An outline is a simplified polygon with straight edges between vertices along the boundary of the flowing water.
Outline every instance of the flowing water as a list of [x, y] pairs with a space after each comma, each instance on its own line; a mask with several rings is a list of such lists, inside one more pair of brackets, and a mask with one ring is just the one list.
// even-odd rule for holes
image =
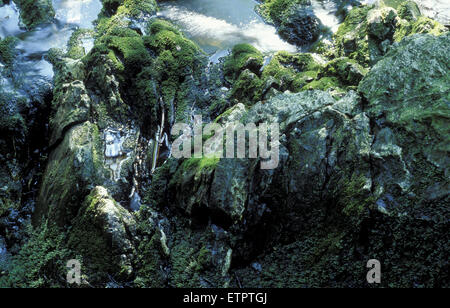
[[[223, 55], [237, 43], [250, 43], [263, 52], [287, 51], [292, 52], [298, 51], [297, 47], [286, 42], [278, 35], [275, 27], [264, 22], [262, 18], [255, 11], [255, 7], [258, 3], [253, 0], [179, 0], [160, 3], [161, 9], [159, 17], [165, 18], [180, 26], [187, 36], [198, 44], [209, 54], [213, 54], [212, 61]], [[332, 32], [336, 31], [341, 21], [338, 14], [343, 5], [353, 1], [339, 0], [311, 0], [311, 8], [321, 21], [322, 25]]]
[[266, 24], [258, 14], [254, 10], [257, 3], [252, 0], [179, 0], [173, 2], [161, 3], [161, 9], [158, 15], [171, 21], [180, 26], [189, 38], [193, 40], [208, 53], [215, 54], [215, 58], [224, 54], [236, 44], [241, 43], [249, 43], [264, 52], [271, 52], [281, 50], [295, 52], [297, 48], [281, 39], [278, 35], [276, 30], [273, 26]]
[[[16, 47], [18, 54], [11, 76], [11, 80], [3, 79], [0, 83], [4, 90], [14, 86], [22, 89], [42, 86], [43, 83], [51, 84], [53, 76], [53, 68], [51, 64], [45, 60], [45, 56], [50, 48], [59, 48], [65, 50], [70, 37], [75, 30], [79, 28], [88, 29], [93, 28], [93, 22], [97, 17], [102, 7], [100, 0], [53, 0], [53, 5], [55, 12], [55, 19], [50, 23], [44, 24], [32, 30], [28, 31], [20, 27], [19, 10], [13, 2], [0, 8], [0, 38], [4, 38], [8, 36], [14, 36], [18, 38], [19, 42]], [[85, 46], [91, 49], [90, 42]]]
[[422, 13], [423, 14], [428, 17], [435, 19], [445, 25], [450, 25], [450, 0], [416, 0]]

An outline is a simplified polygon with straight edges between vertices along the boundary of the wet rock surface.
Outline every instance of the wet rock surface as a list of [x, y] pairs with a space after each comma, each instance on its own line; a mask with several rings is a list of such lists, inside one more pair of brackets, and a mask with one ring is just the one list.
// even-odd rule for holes
[[[0, 42], [1, 106], [0, 131], [0, 286], [69, 287], [65, 278], [67, 261], [76, 258], [82, 263], [82, 287], [366, 287], [366, 261], [374, 258], [383, 261], [383, 287], [448, 287], [449, 159], [449, 33], [440, 23], [423, 16], [411, 0], [395, 4], [358, 6], [345, 13], [346, 3], [335, 3], [346, 16], [328, 43], [318, 42], [308, 53], [266, 52], [250, 44], [236, 44], [225, 58], [213, 61], [177, 27], [156, 15], [156, 1], [104, 1], [95, 29], [76, 31], [66, 46], [45, 51], [54, 71], [51, 94], [34, 100], [5, 81], [16, 64], [14, 41]], [[194, 115], [202, 115], [203, 122], [215, 122], [225, 127], [267, 122], [280, 124], [279, 159], [276, 169], [262, 169], [263, 159], [210, 157], [174, 159], [170, 130], [177, 121], [194, 126]], [[262, 2], [258, 12], [274, 23], [290, 42], [299, 45], [316, 41], [322, 30], [317, 7], [306, 1], [285, 1], [289, 10], [279, 6], [283, 1], [271, 0]], [[56, 18], [69, 19], [68, 15], [56, 14]]]

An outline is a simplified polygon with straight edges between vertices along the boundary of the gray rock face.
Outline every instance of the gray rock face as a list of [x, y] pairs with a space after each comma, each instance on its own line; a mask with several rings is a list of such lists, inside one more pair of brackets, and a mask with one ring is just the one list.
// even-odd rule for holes
[[107, 268], [123, 278], [131, 275], [133, 271], [132, 264], [132, 257], [135, 253], [134, 243], [136, 235], [136, 223], [132, 215], [112, 198], [104, 187], [98, 186], [92, 190], [90, 194], [86, 199], [80, 211], [73, 224], [73, 229], [70, 233], [69, 238], [69, 246], [76, 251], [82, 253], [84, 258], [89, 262], [88, 266], [91, 270], [97, 267], [102, 267]]
[[[359, 99], [355, 92], [336, 102], [328, 93], [319, 91], [309, 91], [295, 94], [285, 94], [277, 96], [264, 103], [258, 103], [244, 115], [244, 123], [275, 122], [280, 123], [280, 167], [274, 170], [260, 170], [258, 160], [222, 159], [208, 169], [193, 168], [178, 175], [172, 185], [175, 198], [173, 202], [179, 206], [191, 209], [196, 208], [197, 212], [187, 211], [191, 215], [210, 214], [212, 219], [223, 226], [233, 225], [240, 231], [236, 236], [240, 237], [260, 223], [263, 217], [275, 212], [289, 234], [301, 226], [294, 224], [300, 218], [302, 209], [314, 206], [334, 197], [335, 191], [342, 189], [346, 179], [350, 179], [353, 173], [364, 179], [367, 192], [371, 186], [369, 159], [370, 148], [373, 138], [370, 133], [369, 118], [359, 110]], [[245, 258], [254, 248], [252, 242], [245, 242], [241, 244], [237, 243], [236, 254], [241, 254]], [[195, 195], [188, 194], [192, 190], [197, 191]], [[271, 241], [278, 236], [271, 234]], [[280, 198], [274, 197], [278, 195], [285, 197]], [[191, 178], [190, 174], [198, 175]]]
[[[386, 193], [394, 190], [393, 184], [400, 189], [403, 201], [397, 200], [398, 203], [406, 204], [418, 202], [420, 198], [437, 199], [449, 193], [449, 183], [445, 179], [449, 173], [450, 161], [448, 157], [449, 129], [447, 124], [449, 120], [450, 78], [448, 73], [450, 62], [445, 55], [450, 52], [449, 33], [437, 37], [426, 35], [414, 35], [406, 38], [392, 49], [381, 62], [375, 66], [361, 83], [359, 88], [368, 102], [367, 114], [375, 120], [374, 131], [378, 132], [373, 148], [377, 171], [386, 170], [379, 175], [379, 179], [391, 188], [384, 186], [377, 188]], [[399, 69], [392, 70], [392, 66]]]
[[[242, 114], [241, 120], [245, 123], [276, 122], [280, 123], [280, 167], [269, 171], [258, 169], [258, 160], [219, 160], [205, 169], [196, 165], [188, 172], [178, 174], [171, 189], [175, 190], [173, 205], [197, 210], [186, 212], [194, 218], [209, 216], [211, 220], [232, 232], [234, 238], [233, 257], [243, 260], [251, 260], [251, 256], [270, 243], [288, 242], [314, 225], [324, 223], [320, 217], [330, 210], [336, 222], [343, 220], [345, 225], [360, 228], [367, 217], [380, 222], [392, 219], [398, 236], [409, 232], [400, 217], [427, 222], [427, 234], [435, 234], [434, 242], [441, 243], [445, 240], [439, 230], [448, 222], [449, 170], [448, 139], [449, 101], [448, 60], [442, 52], [448, 49], [448, 34], [436, 37], [429, 35], [414, 35], [393, 46], [392, 50], [376, 65], [360, 83], [359, 89], [363, 97], [352, 91], [336, 102], [327, 92], [309, 91], [293, 94], [282, 94], [254, 106]], [[193, 190], [199, 193], [193, 198], [182, 198]], [[263, 243], [251, 240], [256, 232]], [[376, 227], [382, 233], [387, 232], [381, 227]], [[428, 205], [435, 210], [432, 216]], [[394, 246], [391, 253], [399, 253]]]
[[[312, 55], [280, 53], [273, 58], [284, 63], [275, 65], [258, 60], [258, 53], [242, 62], [241, 78], [225, 78], [224, 63], [208, 65], [204, 54], [166, 21], [156, 21], [146, 30], [147, 15], [154, 12], [154, 0], [140, 2], [127, 2], [127, 9], [106, 8], [112, 19], [102, 19], [94, 46], [89, 54], [76, 61], [53, 49], [49, 56], [55, 67], [55, 87], [50, 116], [49, 156], [40, 182], [34, 221], [39, 237], [33, 237], [18, 256], [24, 259], [45, 255], [43, 264], [30, 274], [36, 284], [59, 285], [61, 259], [71, 254], [82, 261], [84, 283], [92, 286], [189, 287], [303, 287], [328, 286], [365, 287], [366, 261], [375, 258], [382, 260], [386, 286], [448, 286], [449, 173], [450, 67], [450, 36], [432, 21], [420, 18], [414, 5], [403, 6], [403, 11], [385, 7], [357, 7], [335, 37], [337, 52], [331, 60], [316, 62]], [[261, 169], [264, 158], [193, 158], [180, 160], [170, 157], [170, 129], [175, 122], [191, 123], [197, 114], [226, 127], [256, 123], [279, 123], [279, 164], [275, 169]], [[25, 121], [19, 109], [13, 109], [5, 98], [1, 107], [6, 110], [0, 128], [12, 134], [0, 144], [0, 204], [0, 285], [8, 274], [17, 275], [16, 269], [3, 275], [4, 264], [11, 265], [5, 244], [20, 239], [14, 233], [19, 225], [5, 226], [18, 217], [24, 199], [20, 198], [36, 178], [21, 178], [21, 166], [8, 150], [16, 139], [23, 140], [20, 130], [8, 130], [12, 123], [21, 126]], [[306, 10], [292, 10], [279, 28], [299, 44], [314, 40], [319, 22]], [[323, 82], [342, 87], [341, 91], [304, 90], [306, 77], [312, 85]], [[38, 246], [43, 240], [58, 238], [58, 244], [48, 252]], [[263, 95], [245, 100], [259, 79]], [[263, 79], [265, 66], [278, 76]], [[285, 78], [293, 84], [288, 91], [280, 84]], [[436, 36], [426, 34], [406, 35], [429, 30]], [[301, 80], [292, 81], [299, 73], [305, 73]], [[238, 87], [240, 96], [231, 96]]]
[[[137, 131], [113, 119], [108, 113], [117, 110], [124, 105], [119, 93], [118, 85], [107, 63], [98, 67], [87, 76], [84, 64], [79, 60], [58, 57], [54, 61], [57, 69], [56, 82], [56, 95], [52, 103], [53, 115], [50, 121], [51, 136], [50, 143], [51, 148], [50, 159], [45, 172], [44, 180], [41, 186], [34, 220], [35, 224], [44, 217], [50, 217], [61, 226], [67, 223], [75, 216], [82, 201], [92, 188], [98, 185], [104, 185], [115, 196], [126, 199], [133, 186], [127, 180], [134, 172], [132, 167]], [[88, 87], [93, 77], [101, 85], [94, 96]]]

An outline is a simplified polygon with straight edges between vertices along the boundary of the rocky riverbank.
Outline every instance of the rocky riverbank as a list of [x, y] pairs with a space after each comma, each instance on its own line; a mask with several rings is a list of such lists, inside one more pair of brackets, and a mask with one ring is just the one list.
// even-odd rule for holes
[[[73, 259], [81, 261], [83, 287], [366, 287], [367, 260], [380, 259], [383, 267], [383, 287], [449, 287], [449, 205], [450, 35], [446, 26], [422, 14], [418, 5], [411, 0], [371, 4], [333, 0], [333, 16], [341, 20], [337, 29], [328, 28], [316, 13], [315, 2], [300, 0], [265, 0], [257, 4], [256, 11], [276, 28], [281, 38], [305, 52], [265, 51], [249, 43], [237, 43], [227, 56], [215, 62], [184, 30], [157, 13], [159, 4], [152, 0], [102, 0], [103, 7], [92, 29], [74, 29], [66, 45], [46, 51], [43, 59], [52, 65], [54, 73], [50, 86], [37, 87], [37, 92], [25, 91], [11, 76], [20, 59], [17, 36], [2, 37], [0, 44], [0, 162], [0, 286], [68, 287], [66, 261]], [[229, 159], [207, 158], [174, 159], [171, 155], [170, 130], [175, 123], [194, 124], [194, 115], [202, 115], [203, 122], [280, 123], [280, 164], [275, 170], [259, 169], [260, 159]], [[22, 29], [33, 29], [56, 19], [50, 1], [17, 1]], [[167, 134], [170, 142], [159, 142]]]

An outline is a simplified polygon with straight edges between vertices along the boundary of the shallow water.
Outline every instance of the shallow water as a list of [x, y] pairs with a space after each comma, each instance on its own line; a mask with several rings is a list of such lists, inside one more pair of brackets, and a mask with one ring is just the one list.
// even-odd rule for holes
[[160, 12], [157, 14], [161, 17], [166, 18], [181, 27], [188, 37], [194, 41], [208, 53], [216, 53], [216, 57], [220, 54], [231, 48], [238, 43], [250, 43], [263, 52], [270, 52], [284, 50], [294, 52], [298, 48], [286, 42], [279, 37], [276, 30], [273, 26], [266, 24], [258, 14], [254, 10], [256, 2], [252, 0], [179, 0], [174, 2], [162, 3]]
[[[255, 7], [258, 3], [253, 0], [179, 0], [175, 1], [160, 3], [161, 9], [158, 15], [171, 21], [178, 25], [190, 39], [194, 41], [208, 53], [212, 55], [210, 59], [214, 62], [222, 56], [226, 55], [228, 50], [238, 43], [250, 43], [263, 52], [287, 51], [294, 52], [299, 51], [298, 47], [288, 43], [279, 36], [275, 27], [264, 22], [262, 18], [255, 12]], [[337, 16], [341, 7], [355, 1], [347, 0], [311, 0], [311, 7], [315, 14], [321, 21], [322, 25], [331, 33], [337, 30], [342, 20]]]
[[[41, 25], [30, 31], [21, 28], [19, 22], [19, 11], [17, 7], [13, 2], [0, 8], [0, 39], [9, 36], [15, 36], [20, 40], [16, 47], [18, 54], [12, 73], [13, 81], [2, 80], [2, 84], [9, 84], [13, 83], [20, 89], [33, 87], [43, 83], [51, 83], [54, 74], [52, 65], [44, 59], [49, 49], [54, 48], [59, 48], [65, 50], [70, 37], [75, 30], [79, 28], [83, 28], [88, 29], [93, 28], [93, 22], [97, 17], [102, 7], [100, 0], [54, 0], [53, 5], [55, 12], [55, 19], [50, 23]], [[89, 47], [92, 42], [86, 42]]]

